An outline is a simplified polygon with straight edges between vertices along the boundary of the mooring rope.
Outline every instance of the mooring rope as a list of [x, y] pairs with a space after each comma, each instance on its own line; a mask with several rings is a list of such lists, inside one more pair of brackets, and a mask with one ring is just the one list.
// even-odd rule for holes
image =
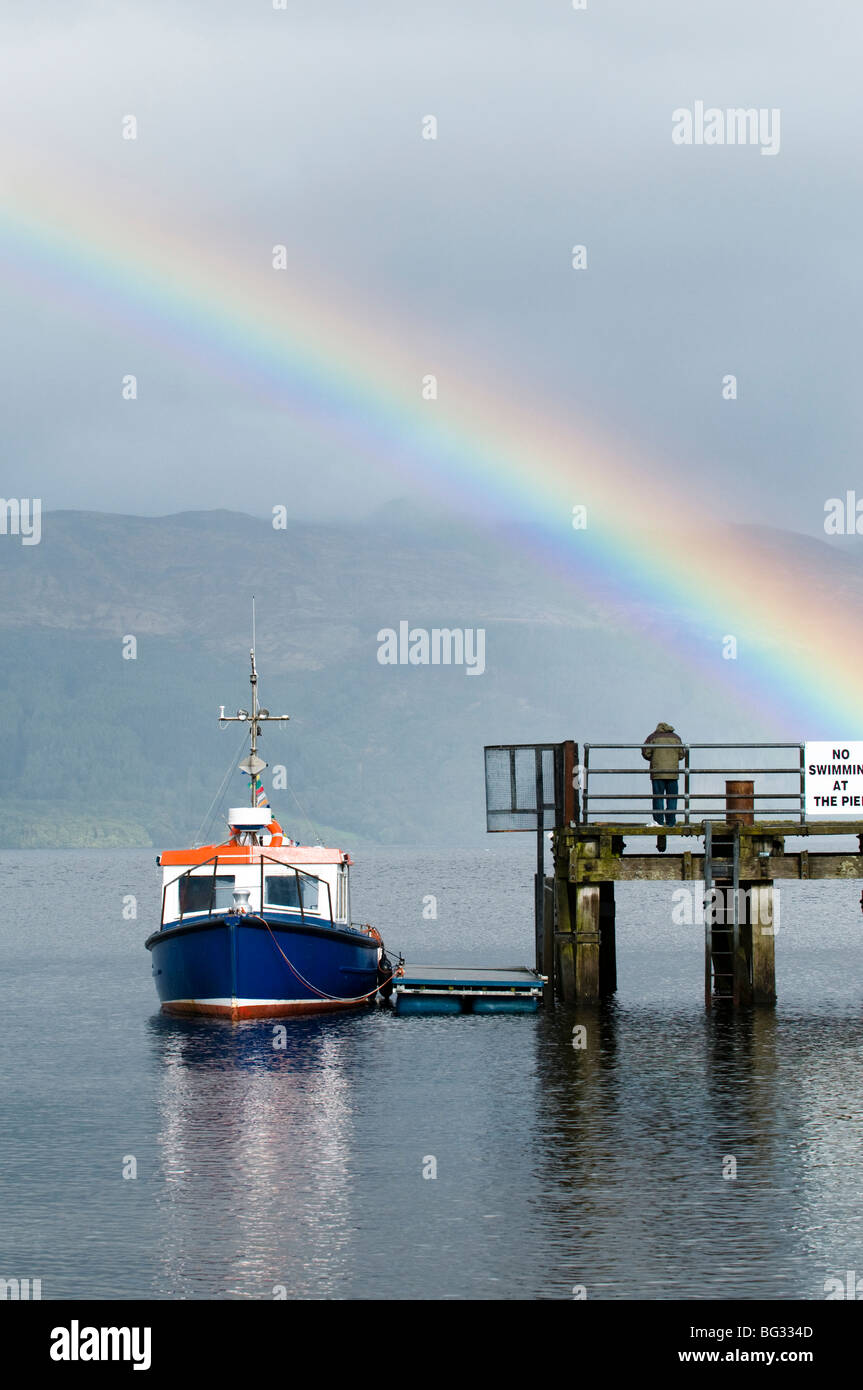
[[268, 931], [276, 948], [294, 975], [310, 990], [320, 998], [334, 1002], [344, 1002], [348, 1003], [363, 1002], [371, 998], [393, 980], [401, 967], [397, 966], [387, 980], [375, 985], [375, 989], [363, 995], [354, 997], [347, 997], [335, 996], [319, 990], [302, 976], [285, 954], [278, 942], [267, 920], [261, 915], [256, 914], [251, 917], [247, 917], [245, 921], [257, 920], [263, 923]]

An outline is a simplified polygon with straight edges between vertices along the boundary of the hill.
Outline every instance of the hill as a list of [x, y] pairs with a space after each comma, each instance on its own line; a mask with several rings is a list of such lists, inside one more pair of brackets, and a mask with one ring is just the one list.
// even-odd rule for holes
[[[349, 842], [449, 843], [482, 841], [484, 834], [483, 744], [574, 737], [596, 741], [638, 738], [659, 718], [670, 718], [692, 738], [762, 738], [770, 732], [768, 711], [758, 726], [730, 710], [724, 689], [696, 674], [682, 632], [679, 653], [656, 639], [649, 614], [597, 588], [566, 580], [541, 566], [518, 529], [478, 531], [440, 514], [428, 517], [396, 504], [361, 523], [289, 522], [283, 531], [245, 513], [199, 512], [154, 518], [77, 512], [46, 513], [41, 544], [25, 548], [9, 535], [0, 546], [0, 729], [0, 840], [5, 846], [184, 843], [199, 827], [240, 742], [237, 728], [217, 729], [218, 708], [247, 706], [250, 599], [257, 595], [261, 702], [292, 715], [285, 731], [265, 732], [260, 750], [271, 766], [284, 766], [289, 790], [274, 790], [272, 801], [287, 827], [306, 838], [310, 825]], [[412, 627], [485, 630], [485, 671], [470, 677], [463, 666], [380, 664], [378, 632], [404, 621]], [[840, 592], [852, 616], [863, 600], [863, 579], [855, 553], [777, 531], [759, 536], [781, 565], [807, 566], [815, 582]], [[235, 770], [216, 809], [244, 799], [245, 780]], [[125, 637], [137, 644], [135, 660], [123, 659]]]

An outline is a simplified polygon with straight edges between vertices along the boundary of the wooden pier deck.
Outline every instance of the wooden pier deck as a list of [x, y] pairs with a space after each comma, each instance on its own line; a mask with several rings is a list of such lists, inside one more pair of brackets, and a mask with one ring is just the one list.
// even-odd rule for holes
[[[710, 823], [714, 840], [740, 835], [740, 878], [745, 880], [863, 878], [863, 822], [839, 822], [797, 823], [766, 821], [741, 825], [731, 822], [714, 820]], [[705, 854], [671, 846], [674, 840], [705, 839], [705, 823], [682, 824], [662, 830], [619, 822], [598, 822], [559, 832], [557, 853], [569, 853], [574, 882], [645, 880], [704, 880]], [[786, 851], [785, 838], [856, 836], [857, 850], [814, 852], [807, 849]], [[635, 838], [655, 841], [660, 837], [666, 841], [666, 853], [624, 852], [623, 840]]]

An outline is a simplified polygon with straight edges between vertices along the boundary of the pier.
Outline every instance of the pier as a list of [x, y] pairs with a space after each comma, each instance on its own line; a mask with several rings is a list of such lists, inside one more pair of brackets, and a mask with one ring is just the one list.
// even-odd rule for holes
[[[705, 1004], [770, 1005], [776, 1001], [774, 886], [780, 880], [863, 879], [863, 820], [806, 818], [804, 744], [684, 744], [676, 825], [643, 824], [652, 813], [653, 794], [641, 744], [584, 744], [582, 758], [574, 741], [560, 744], [487, 746], [486, 751], [487, 828], [494, 832], [534, 831], [537, 837], [535, 936], [537, 972], [545, 977], [543, 1003], [595, 1001], [617, 988], [617, 957], [615, 884], [619, 881], [674, 881], [691, 885], [703, 918]], [[853, 847], [821, 851], [817, 841], [823, 836], [854, 838]], [[787, 849], [789, 838], [812, 839], [813, 847]], [[550, 833], [553, 873], [545, 872], [545, 846]]]

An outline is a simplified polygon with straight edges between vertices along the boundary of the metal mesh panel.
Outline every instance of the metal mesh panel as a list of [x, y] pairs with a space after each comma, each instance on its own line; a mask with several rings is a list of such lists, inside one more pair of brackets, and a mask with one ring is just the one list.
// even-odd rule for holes
[[537, 774], [539, 769], [540, 779], [541, 826], [552, 829], [556, 823], [557, 761], [558, 745], [510, 745], [485, 748], [487, 831], [536, 831], [538, 827], [537, 794]]

